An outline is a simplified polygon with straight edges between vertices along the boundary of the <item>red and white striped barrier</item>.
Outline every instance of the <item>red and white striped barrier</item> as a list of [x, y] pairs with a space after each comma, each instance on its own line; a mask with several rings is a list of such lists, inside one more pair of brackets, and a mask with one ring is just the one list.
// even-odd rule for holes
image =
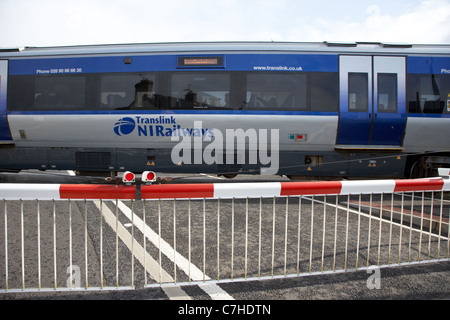
[[23, 184], [5, 183], [0, 185], [0, 199], [9, 200], [49, 200], [80, 199], [94, 200], [95, 199], [115, 199], [130, 200], [136, 198], [136, 191], [134, 186], [89, 185], [77, 184]]
[[187, 199], [210, 198], [215, 199], [276, 197], [306, 195], [314, 195], [337, 194], [341, 195], [354, 194], [387, 193], [392, 193], [406, 191], [450, 191], [450, 180], [445, 180], [441, 178], [434, 178], [430, 179], [398, 180], [375, 180], [351, 181], [298, 182], [255, 183], [229, 183], [207, 184], [155, 185], [141, 186], [141, 199]]
[[182, 184], [141, 185], [138, 193], [136, 186], [59, 184], [14, 184], [8, 183], [0, 184], [0, 199], [9, 200], [56, 200], [71, 199], [75, 200], [84, 199], [90, 200], [99, 199], [109, 200], [116, 199], [123, 200], [146, 199], [152, 200], [163, 199], [217, 199], [275, 197], [307, 195], [346, 195], [350, 194], [391, 193], [407, 191], [450, 191], [450, 179], [436, 178], [429, 179], [395, 180], [334, 181], [314, 182], [235, 183]]

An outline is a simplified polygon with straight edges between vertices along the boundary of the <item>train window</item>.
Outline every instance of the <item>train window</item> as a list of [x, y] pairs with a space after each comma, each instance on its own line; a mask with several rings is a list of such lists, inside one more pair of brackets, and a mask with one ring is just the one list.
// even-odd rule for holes
[[246, 109], [267, 110], [308, 110], [307, 95], [307, 83], [308, 81], [306, 73], [298, 74], [276, 73], [252, 73], [247, 75], [247, 95], [246, 99], [247, 103]]
[[368, 92], [368, 73], [348, 73], [348, 105], [349, 103], [348, 110], [350, 112], [367, 112], [369, 103], [368, 102], [369, 95]]
[[410, 113], [436, 113], [434, 114], [450, 113], [450, 103], [447, 101], [450, 100], [450, 75], [420, 74], [408, 74], [407, 81], [407, 97]]
[[316, 72], [311, 74], [311, 80], [310, 84], [311, 92], [311, 111], [337, 111], [339, 106], [339, 77], [338, 73]]
[[41, 110], [71, 110], [84, 109], [86, 105], [86, 76], [42, 76], [40, 77], [36, 77], [35, 81], [34, 100], [34, 108]]
[[396, 113], [398, 105], [397, 102], [397, 74], [391, 73], [379, 73], [377, 81], [378, 81], [378, 102], [377, 111], [383, 113]]
[[103, 109], [113, 110], [128, 109], [156, 109], [160, 107], [159, 99], [158, 99], [156, 78], [155, 74], [147, 73], [136, 73], [134, 74], [105, 74], [101, 76], [100, 83], [100, 108]]
[[9, 76], [8, 108], [11, 110], [20, 111], [55, 110], [74, 110], [86, 108], [86, 89], [87, 79], [84, 75], [69, 76], [65, 75], [57, 76]]
[[34, 103], [34, 90], [35, 82], [33, 76], [10, 76], [8, 79], [8, 109], [15, 111], [21, 111], [32, 110]]
[[178, 109], [231, 109], [230, 100], [230, 74], [226, 73], [194, 72], [182, 72], [178, 73], [173, 73], [171, 77], [171, 108]]
[[326, 111], [336, 111], [338, 108], [338, 73], [319, 72], [315, 73], [251, 73], [247, 75], [247, 109], [265, 110]]
[[287, 73], [279, 72], [245, 72], [186, 71], [180, 72], [103, 73], [99, 74], [9, 76], [8, 110], [22, 111], [43, 110], [119, 110], [140, 109], [144, 110], [159, 109], [216, 109], [292, 111], [336, 111], [338, 107], [339, 82], [338, 73], [316, 72]]

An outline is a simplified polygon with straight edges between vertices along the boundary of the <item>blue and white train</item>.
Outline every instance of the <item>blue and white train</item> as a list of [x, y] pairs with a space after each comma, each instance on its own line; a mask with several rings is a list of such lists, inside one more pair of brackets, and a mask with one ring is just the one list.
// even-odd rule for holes
[[413, 178], [433, 175], [436, 168], [450, 166], [450, 45], [413, 45], [377, 43], [263, 43], [224, 42], [220, 43], [175, 43], [0, 49], [0, 171], [17, 171], [28, 169], [53, 170], [74, 170], [80, 174], [109, 175], [124, 171], [141, 172], [148, 170], [169, 173], [209, 173], [230, 176], [241, 173], [286, 175], [295, 178], [327, 179], [334, 178]]

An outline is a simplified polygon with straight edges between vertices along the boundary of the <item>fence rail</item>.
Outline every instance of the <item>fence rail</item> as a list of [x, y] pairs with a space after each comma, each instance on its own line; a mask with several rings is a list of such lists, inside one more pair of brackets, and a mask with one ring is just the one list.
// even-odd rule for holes
[[125, 289], [172, 284], [193, 284], [210, 281], [221, 282], [299, 276], [322, 273], [346, 272], [373, 266], [381, 267], [449, 260], [449, 243], [450, 180], [441, 178], [431, 179], [312, 182], [187, 184], [143, 185], [137, 186], [38, 184], [0, 184], [0, 199], [3, 203], [0, 224], [3, 235], [0, 239], [0, 265], [4, 275], [0, 280], [0, 292], [14, 292], [60, 290], [98, 290]]

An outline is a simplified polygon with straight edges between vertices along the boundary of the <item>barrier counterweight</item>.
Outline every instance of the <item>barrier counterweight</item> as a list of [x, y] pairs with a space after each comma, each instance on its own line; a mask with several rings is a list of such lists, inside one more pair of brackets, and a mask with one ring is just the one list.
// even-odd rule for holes
[[0, 199], [3, 203], [0, 219], [0, 267], [4, 276], [0, 280], [0, 292], [60, 290], [81, 290], [128, 289], [144, 286], [159, 286], [169, 284], [193, 284], [209, 281], [231, 281], [299, 276], [324, 273], [344, 272], [374, 266], [383, 267], [445, 260], [449, 260], [449, 198], [450, 184], [448, 179], [432, 179], [314, 182], [175, 184], [128, 186], [106, 185], [30, 184], [0, 184]]

